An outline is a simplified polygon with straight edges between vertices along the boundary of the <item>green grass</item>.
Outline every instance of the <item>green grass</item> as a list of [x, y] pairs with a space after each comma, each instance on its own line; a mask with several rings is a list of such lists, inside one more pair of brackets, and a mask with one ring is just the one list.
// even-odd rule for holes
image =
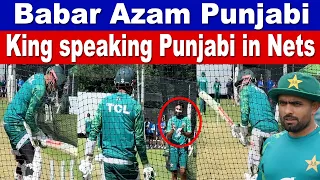
[[5, 98], [0, 98], [0, 122], [4, 121], [3, 120], [3, 117], [6, 109], [7, 107], [7, 99]]
[[[241, 145], [238, 141], [238, 139], [232, 137], [231, 132], [231, 127], [223, 120], [219, 116], [217, 120], [217, 114], [211, 107], [207, 106], [206, 114], [203, 118], [203, 124], [202, 131], [199, 138], [196, 142], [198, 147], [197, 158], [197, 179], [240, 179], [244, 179], [243, 176], [247, 169], [247, 156], [248, 148]], [[224, 110], [233, 121], [235, 123], [240, 123], [240, 111], [239, 106], [233, 106], [230, 100], [222, 99], [220, 104]]]

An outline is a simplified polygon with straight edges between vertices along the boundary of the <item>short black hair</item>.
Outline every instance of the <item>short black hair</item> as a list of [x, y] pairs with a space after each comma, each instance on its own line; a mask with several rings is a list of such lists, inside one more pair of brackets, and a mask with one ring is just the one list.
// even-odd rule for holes
[[178, 101], [175, 106], [176, 107], [177, 106], [181, 106], [183, 110], [184, 108], [184, 103], [182, 101]]

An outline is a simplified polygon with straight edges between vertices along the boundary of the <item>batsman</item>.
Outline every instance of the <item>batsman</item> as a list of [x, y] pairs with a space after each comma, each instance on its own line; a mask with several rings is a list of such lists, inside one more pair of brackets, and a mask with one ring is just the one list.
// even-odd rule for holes
[[255, 85], [255, 80], [254, 75], [252, 71], [247, 69], [240, 72], [237, 81], [235, 85], [239, 90], [240, 102], [241, 118], [240, 131], [240, 141], [243, 145], [247, 145], [246, 138], [248, 134], [248, 125], [250, 124], [252, 129], [251, 134], [250, 144], [248, 156], [248, 168], [249, 172], [245, 174], [246, 179], [257, 179], [258, 168], [260, 160], [263, 142], [269, 137], [274, 134], [278, 132], [278, 124], [275, 118], [273, 113], [267, 96], [264, 91], [259, 88]]
[[[44, 98], [45, 96], [54, 92], [63, 85], [66, 79], [65, 75], [63, 73], [63, 69], [59, 66], [54, 66], [47, 69], [46, 74], [33, 74], [23, 85], [15, 95], [9, 104], [4, 115], [4, 128], [9, 138], [12, 150], [13, 153], [18, 164], [17, 165], [14, 179], [18, 180], [22, 179], [27, 180], [34, 180], [36, 175], [34, 174], [39, 174], [41, 169], [40, 159], [40, 151], [38, 151], [38, 147], [34, 147], [31, 142], [36, 142], [36, 144], [42, 144], [43, 140], [47, 139], [46, 135], [42, 131], [36, 124], [35, 117], [38, 109], [44, 102]], [[24, 123], [25, 123], [30, 127], [31, 131], [32, 137], [27, 133]]]
[[96, 146], [97, 137], [101, 132], [102, 142], [102, 150], [104, 165], [105, 179], [120, 179], [124, 180], [129, 179], [139, 179], [139, 171], [136, 153], [138, 153], [144, 168], [144, 179], [148, 180], [156, 178], [153, 168], [151, 167], [147, 156], [144, 129], [144, 120], [141, 106], [131, 95], [136, 82], [135, 79], [136, 77], [134, 71], [129, 67], [121, 67], [116, 74], [114, 82], [118, 92], [104, 98], [99, 105], [91, 125], [90, 133], [86, 143], [85, 156], [86, 156], [85, 160], [82, 160], [79, 168], [85, 179], [89, 179], [92, 173], [92, 163], [95, 146]]

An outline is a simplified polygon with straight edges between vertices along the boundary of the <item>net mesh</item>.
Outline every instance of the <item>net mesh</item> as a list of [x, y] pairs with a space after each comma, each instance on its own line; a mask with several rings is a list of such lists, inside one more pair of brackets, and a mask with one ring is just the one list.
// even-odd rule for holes
[[[260, 159], [254, 160], [247, 157], [260, 154], [260, 149], [251, 149], [249, 143], [262, 143], [254, 138], [257, 134], [266, 138], [271, 134], [263, 132], [267, 128], [276, 128], [278, 132], [283, 130], [279, 122], [279, 114], [277, 105], [268, 98], [266, 94], [269, 90], [277, 86], [277, 82], [283, 74], [299, 71], [309, 73], [319, 79], [319, 65], [231, 65], [130, 65], [135, 74], [131, 77], [137, 78], [136, 84], [131, 97], [117, 96], [118, 91], [114, 84], [116, 72], [123, 66], [119, 65], [61, 65], [67, 78], [66, 85], [56, 94], [45, 95], [42, 105], [36, 111], [36, 124], [51, 140], [51, 147], [41, 149], [41, 179], [82, 179], [83, 174], [79, 170], [82, 160], [85, 160], [86, 144], [88, 138], [96, 140], [97, 144], [94, 146], [91, 179], [111, 179], [116, 175], [122, 174], [128, 179], [133, 179], [138, 175], [143, 179], [143, 166], [138, 152], [146, 151], [149, 162], [156, 172], [156, 179], [171, 179], [173, 169], [177, 169], [177, 176], [181, 178], [180, 171], [185, 166], [187, 179], [244, 179], [244, 174], [249, 172], [248, 165], [258, 163]], [[10, 153], [12, 148], [9, 143], [15, 139], [10, 139], [5, 129], [4, 116], [10, 101], [17, 93], [21, 87], [31, 76], [37, 73], [45, 73], [49, 66], [43, 65], [0, 65], [0, 81], [1, 85], [0, 102], [0, 114], [2, 126], [0, 130], [1, 155], [0, 159], [2, 163], [0, 179], [13, 179], [17, 164], [15, 156]], [[189, 99], [198, 106], [194, 108], [190, 103], [184, 100], [183, 116], [189, 118], [190, 122], [184, 130], [192, 132], [189, 138], [181, 139], [178, 130], [182, 125], [179, 120], [172, 123], [175, 116], [176, 100], [164, 107], [165, 103], [176, 97], [183, 97]], [[165, 133], [166, 139], [171, 142], [185, 144], [191, 141], [199, 134], [195, 142], [185, 148], [176, 149], [169, 145], [161, 135], [161, 131]], [[237, 84], [239, 77], [243, 78], [242, 70], [251, 70], [254, 76], [248, 81], [252, 82], [252, 89], [248, 88], [245, 80]], [[241, 136], [244, 131], [239, 124], [244, 124], [246, 117], [250, 117], [248, 134], [245, 138]], [[126, 71], [118, 81], [123, 82], [130, 81], [130, 74]], [[199, 136], [200, 121], [197, 109], [201, 113], [202, 121], [201, 132]], [[173, 131], [172, 137], [167, 133], [171, 131], [173, 125], [178, 125]], [[240, 102], [244, 103], [247, 96], [248, 106], [240, 106]], [[163, 112], [159, 123], [158, 118], [161, 108]], [[65, 146], [69, 151], [62, 150], [61, 141]], [[109, 162], [103, 166], [103, 160]], [[126, 86], [124, 90], [131, 91]], [[267, 116], [268, 122], [263, 122]], [[131, 165], [125, 165], [121, 163], [128, 163]], [[141, 109], [136, 105], [141, 104]], [[119, 159], [125, 160], [119, 163]], [[188, 120], [182, 121], [188, 123]]]
[[[148, 156], [149, 162], [154, 169], [157, 175], [157, 179], [169, 179], [171, 175], [167, 168], [169, 163], [165, 160], [168, 159], [168, 147], [162, 138], [158, 126], [158, 117], [160, 110], [165, 102], [174, 97], [181, 96], [188, 98], [195, 102], [197, 93], [193, 90], [196, 88], [196, 66], [138, 66], [131, 66], [137, 76], [137, 84], [133, 94], [134, 99], [142, 105], [143, 118], [141, 120], [145, 126], [142, 127], [145, 135], [145, 148]], [[82, 84], [81, 80], [79, 86], [85, 87], [78, 92], [79, 116], [78, 115], [79, 124], [78, 128], [79, 140], [79, 153], [82, 157], [85, 151], [85, 143], [89, 133], [85, 131], [89, 128], [88, 118], [89, 112], [91, 121], [96, 117], [98, 106], [102, 99], [117, 91], [114, 87], [114, 77], [117, 71], [122, 66], [115, 65], [111, 66], [101, 67], [100, 71], [105, 71], [105, 75], [99, 75], [92, 77], [91, 74], [84, 74], [86, 68], [94, 69], [99, 67], [78, 66], [79, 79], [85, 79], [86, 85]], [[190, 178], [196, 179], [196, 160], [193, 155], [188, 162], [188, 174]], [[173, 116], [174, 105], [171, 103], [169, 106], [164, 108], [163, 116], [166, 121]], [[196, 125], [196, 114], [194, 109], [188, 113], [186, 108], [184, 112], [185, 116], [189, 115], [191, 123], [192, 132]], [[114, 154], [103, 151], [99, 148], [99, 144], [101, 136], [98, 134], [98, 144], [94, 154], [97, 155], [103, 152], [105, 156], [111, 156], [118, 157], [118, 154]], [[106, 124], [111, 123], [114, 115], [103, 113], [102, 126], [108, 126]], [[95, 167], [92, 177], [101, 177], [101, 163], [94, 161]], [[140, 177], [143, 177], [143, 167], [138, 155], [139, 171]], [[120, 149], [130, 141], [130, 138], [121, 142], [124, 144], [118, 144]], [[125, 124], [125, 126], [130, 126], [127, 121], [124, 121], [121, 117], [117, 117], [119, 121]], [[116, 105], [117, 100], [112, 97], [108, 100]], [[109, 132], [103, 131], [109, 136], [113, 136], [113, 129]], [[99, 87], [90, 85], [95, 83], [104, 84]], [[110, 139], [109, 142], [115, 144], [118, 139]], [[115, 128], [121, 128], [123, 124], [117, 124]], [[107, 142], [106, 138], [102, 137], [102, 143]], [[129, 131], [131, 127], [122, 132], [125, 137], [126, 130]], [[121, 104], [122, 108], [126, 105], [130, 106], [130, 103], [126, 104]], [[136, 121], [133, 117], [129, 121]], [[94, 91], [89, 88], [96, 87]], [[131, 178], [135, 177], [132, 173]], [[125, 156], [120, 158], [126, 159]], [[122, 128], [117, 131], [122, 131]], [[109, 70], [102, 70], [104, 68]], [[184, 102], [187, 106], [187, 102]]]
[[[19, 167], [17, 168], [18, 163], [15, 157], [19, 158], [20, 164], [28, 164], [33, 161], [40, 163], [34, 165], [35, 170], [41, 167], [41, 179], [47, 179], [58, 178], [63, 176], [66, 178], [75, 177], [77, 169], [75, 166], [77, 147], [77, 133], [76, 135], [77, 114], [68, 112], [70, 107], [69, 98], [72, 94], [69, 90], [71, 86], [70, 82], [56, 94], [40, 93], [40, 89], [45, 89], [43, 75], [42, 80], [38, 80], [34, 75], [39, 74], [45, 74], [48, 67], [47, 65], [1, 65], [1, 107], [0, 112], [2, 128], [1, 129], [1, 141], [2, 147], [0, 159], [2, 163], [2, 173], [0, 173], [0, 179], [14, 179], [15, 173], [22, 174]], [[30, 129], [35, 126], [41, 129], [47, 136], [50, 140], [42, 143], [47, 143], [48, 147], [40, 149], [41, 160], [37, 158], [37, 154], [31, 155], [36, 151], [29, 150], [24, 142], [19, 150], [20, 156], [12, 155], [11, 148], [17, 150], [17, 144], [24, 141], [19, 139], [23, 139], [22, 135], [30, 133], [25, 131], [23, 120], [27, 119], [27, 113], [34, 117], [35, 125], [29, 125]], [[62, 66], [64, 72], [68, 77], [68, 71], [73, 66]], [[33, 109], [29, 106], [40, 100]], [[31, 99], [34, 95], [38, 95], [39, 100]], [[12, 104], [11, 108], [8, 108], [10, 102]], [[27, 170], [25, 175], [31, 174]]]

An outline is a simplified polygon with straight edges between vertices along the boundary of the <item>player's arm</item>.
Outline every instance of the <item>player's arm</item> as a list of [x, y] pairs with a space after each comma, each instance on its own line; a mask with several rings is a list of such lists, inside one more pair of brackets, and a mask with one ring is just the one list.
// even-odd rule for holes
[[172, 123], [172, 119], [169, 119], [168, 124], [167, 122], [166, 135], [167, 139], [171, 139], [174, 132], [174, 129]]
[[[191, 127], [191, 120], [188, 118], [187, 117], [186, 123], [186, 127], [182, 130], [182, 134], [186, 137], [191, 138], [193, 137], [193, 135]], [[186, 131], [183, 130], [187, 129], [186, 130]]]
[[88, 156], [92, 157], [93, 155], [96, 144], [97, 137], [100, 133], [102, 125], [102, 108], [103, 104], [102, 101], [99, 105], [94, 118], [91, 123], [90, 131], [87, 142], [86, 143], [85, 155]]
[[135, 133], [136, 147], [140, 158], [143, 165], [145, 165], [149, 164], [149, 163], [146, 150], [146, 144], [144, 130], [144, 119], [142, 113], [141, 107], [142, 106], [138, 105], [135, 111], [136, 112], [135, 127]]
[[94, 141], [96, 141], [97, 137], [99, 134], [101, 130], [102, 126], [102, 111], [103, 103], [100, 103], [97, 110], [94, 118], [91, 122], [90, 124], [90, 121], [88, 126], [90, 129], [89, 140]]
[[37, 126], [35, 122], [35, 114], [42, 103], [42, 99], [45, 93], [45, 87], [40, 85], [36, 85], [32, 90], [32, 96], [30, 100], [28, 108], [26, 112], [25, 119], [26, 122], [29, 126], [31, 130], [32, 134], [39, 132], [40, 129]]
[[249, 96], [248, 92], [249, 93], [247, 88], [245, 86], [242, 91], [240, 93], [240, 103], [241, 119], [241, 125], [244, 126], [248, 126], [249, 120]]

